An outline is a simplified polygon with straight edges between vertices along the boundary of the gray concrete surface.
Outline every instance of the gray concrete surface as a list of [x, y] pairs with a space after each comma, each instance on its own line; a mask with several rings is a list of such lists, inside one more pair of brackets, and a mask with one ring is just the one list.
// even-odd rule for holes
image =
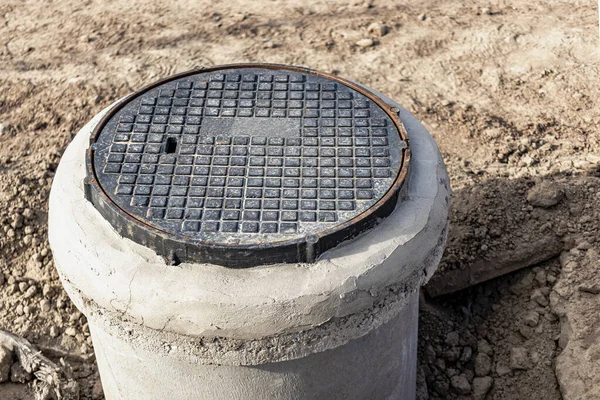
[[416, 379], [415, 368], [405, 367], [416, 362], [416, 341], [418, 318], [418, 293], [414, 293], [401, 313], [388, 322], [364, 336], [339, 347], [294, 360], [250, 366], [204, 365], [136, 348], [126, 341], [106, 333], [101, 326], [90, 324], [99, 366], [102, 372], [102, 383], [108, 399], [146, 400], [150, 399], [239, 400], [257, 399], [338, 400], [362, 399], [367, 400], [414, 400]]

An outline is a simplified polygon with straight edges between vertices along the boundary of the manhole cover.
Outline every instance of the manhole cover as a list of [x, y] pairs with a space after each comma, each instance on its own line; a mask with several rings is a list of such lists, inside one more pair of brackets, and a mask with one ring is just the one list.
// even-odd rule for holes
[[409, 153], [406, 134], [398, 118], [398, 111], [370, 92], [348, 81], [303, 68], [264, 64], [223, 66], [189, 72], [164, 79], [128, 97], [107, 114], [93, 133], [87, 160], [86, 196], [120, 234], [155, 250], [172, 262], [207, 262], [238, 268], [282, 262], [311, 262], [322, 252], [370, 228], [393, 210], [408, 167]]

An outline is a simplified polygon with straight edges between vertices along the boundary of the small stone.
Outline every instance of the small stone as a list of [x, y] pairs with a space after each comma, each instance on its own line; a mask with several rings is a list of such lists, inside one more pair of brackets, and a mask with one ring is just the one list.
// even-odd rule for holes
[[492, 15], [492, 10], [489, 8], [482, 8], [481, 11], [482, 14], [488, 15]]
[[37, 287], [34, 285], [30, 285], [25, 292], [23, 297], [27, 299], [33, 297], [37, 292]]
[[529, 190], [527, 197], [527, 201], [532, 205], [537, 207], [548, 208], [557, 204], [564, 198], [564, 192], [557, 184], [549, 181], [542, 181], [541, 183], [537, 184]]
[[494, 380], [489, 375], [485, 377], [478, 377], [474, 378], [473, 383], [473, 400], [485, 400], [488, 393], [493, 385]]
[[4, 347], [0, 345], [0, 383], [6, 382], [10, 379], [10, 375], [11, 367], [13, 363], [13, 353]]
[[52, 294], [52, 287], [47, 283], [45, 283], [42, 290], [42, 293], [44, 297], [50, 297]]
[[471, 359], [473, 352], [472, 348], [469, 346], [465, 346], [462, 350], [461, 356], [460, 357], [460, 361], [463, 363], [467, 363]]
[[53, 338], [55, 338], [59, 336], [59, 329], [55, 326], [51, 326], [49, 330], [49, 335]]
[[24, 293], [28, 290], [29, 286], [26, 282], [21, 282], [18, 284], [19, 290], [22, 292], [20, 293]]
[[443, 380], [436, 380], [433, 384], [433, 390], [439, 395], [443, 398], [447, 398], [449, 387], [449, 385], [447, 381]]
[[368, 33], [378, 37], [382, 37], [388, 33], [389, 29], [388, 27], [377, 22], [374, 22], [367, 27], [367, 31]]
[[358, 40], [356, 43], [357, 46], [365, 48], [367, 47], [371, 47], [374, 45], [374, 41], [372, 39], [366, 38], [364, 39]]
[[533, 273], [527, 272], [516, 280], [509, 288], [509, 291], [516, 295], [523, 294], [530, 291], [533, 283], [534, 277]]
[[530, 358], [533, 364], [536, 365], [540, 363], [541, 357], [540, 353], [536, 351], [535, 351], [531, 353], [531, 357]]
[[511, 369], [507, 366], [499, 362], [496, 365], [496, 373], [500, 376], [504, 376], [510, 373], [511, 371]]
[[28, 208], [26, 208], [25, 210], [24, 208], [22, 215], [27, 219], [31, 219], [35, 217], [35, 215], [34, 211]]
[[237, 13], [232, 15], [232, 20], [235, 22], [241, 22], [247, 19], [247, 14], [243, 13]]
[[20, 229], [23, 225], [23, 216], [19, 214], [15, 214], [13, 217], [13, 221], [11, 223], [12, 228], [16, 229]]
[[102, 385], [100, 380], [97, 380], [93, 386], [91, 396], [92, 396], [92, 400], [100, 400], [104, 398], [104, 395]]
[[470, 383], [474, 379], [475, 375], [472, 369], [466, 368], [464, 367], [466, 366], [462, 366], [462, 368], [465, 368], [462, 372], [463, 374], [467, 379]]
[[423, 14], [418, 15], [418, 19], [421, 21], [425, 21], [427, 17], [426, 18], [426, 14], [423, 13]]
[[527, 349], [520, 347], [516, 347], [511, 349], [510, 356], [510, 368], [513, 370], [527, 370], [529, 367], [529, 360], [528, 353]]
[[537, 326], [539, 322], [540, 317], [538, 312], [532, 310], [528, 312], [527, 312], [524, 317], [524, 321], [528, 326], [533, 327]]
[[529, 156], [523, 156], [519, 163], [519, 166], [530, 166], [534, 164], [535, 163], [535, 159]]
[[76, 311], [72, 312], [69, 318], [70, 323], [71, 322], [75, 322], [79, 320], [82, 316], [82, 315], [79, 311]]
[[368, 9], [373, 7], [373, 0], [366, 0], [362, 3], [362, 7]]
[[519, 332], [525, 339], [529, 339], [533, 337], [533, 329], [527, 326], [522, 326], [519, 328]]
[[445, 342], [448, 346], [450, 346], [454, 347], [459, 345], [459, 338], [460, 340], [459, 333], [456, 331], [452, 331], [446, 335]]
[[46, 299], [42, 299], [40, 302], [40, 308], [43, 312], [47, 312], [50, 311], [51, 307], [51, 305], [50, 301]]
[[577, 249], [582, 250], [588, 250], [593, 246], [586, 240], [583, 241], [577, 245]]
[[478, 341], [477, 349], [479, 353], [484, 353], [488, 355], [488, 356], [492, 356], [493, 354], [493, 350], [491, 346], [487, 340], [483, 339], [482, 339]]
[[32, 374], [26, 371], [18, 361], [12, 364], [10, 372], [10, 378], [12, 382], [17, 383], [26, 383], [32, 380]]
[[541, 270], [537, 272], [535, 276], [535, 280], [541, 285], [539, 286], [545, 286], [546, 284], [547, 279], [546, 272], [543, 270]]
[[458, 360], [460, 356], [460, 351], [461, 351], [459, 347], [452, 347], [447, 350], [444, 355], [445, 359], [450, 362], [454, 362]]
[[450, 384], [452, 388], [457, 394], [462, 395], [466, 395], [471, 393], [471, 387], [467, 378], [463, 375], [457, 375], [453, 377], [452, 376]]
[[16, 293], [19, 289], [17, 284], [9, 284], [7, 288], [7, 293], [8, 295], [12, 295]]
[[474, 365], [475, 375], [481, 377], [488, 375], [491, 371], [492, 365], [492, 360], [487, 354], [483, 353], [478, 353], [475, 359]]
[[476, 326], [476, 331], [477, 335], [481, 338], [486, 338], [488, 334], [488, 327], [485, 323], [481, 323]]
[[547, 298], [540, 289], [535, 289], [530, 298], [541, 306], [545, 307], [549, 305], [549, 301]]
[[446, 369], [446, 365], [444, 359], [438, 358], [437, 360], [436, 358], [436, 363], [435, 363], [440, 370], [442, 371]]
[[77, 332], [75, 328], [73, 327], [69, 327], [65, 329], [65, 334], [69, 336], [75, 337], [77, 334]]

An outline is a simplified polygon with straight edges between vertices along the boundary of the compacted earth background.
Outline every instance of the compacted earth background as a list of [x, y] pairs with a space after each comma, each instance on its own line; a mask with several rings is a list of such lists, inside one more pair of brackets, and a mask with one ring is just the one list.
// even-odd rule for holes
[[[0, 0], [0, 328], [24, 337], [51, 359], [64, 358], [73, 368], [83, 399], [103, 399], [86, 318], [74, 308], [60, 285], [47, 239], [47, 201], [57, 163], [74, 134], [94, 115], [115, 100], [162, 77], [196, 67], [235, 62], [272, 62], [307, 66], [359, 81], [397, 100], [422, 121], [436, 139], [446, 162], [453, 189], [451, 225], [447, 249], [437, 273], [422, 293], [419, 333], [419, 399], [600, 399], [600, 313], [600, 107], [600, 61], [595, 0], [422, 1], [349, 0], [160, 1]], [[0, 399], [33, 399], [32, 379], [9, 352], [0, 351]]]

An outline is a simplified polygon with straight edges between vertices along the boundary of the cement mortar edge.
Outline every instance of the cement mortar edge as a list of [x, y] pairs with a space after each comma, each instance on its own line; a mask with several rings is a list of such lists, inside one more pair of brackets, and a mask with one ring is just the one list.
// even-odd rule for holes
[[[112, 336], [127, 343], [134, 348], [170, 357], [174, 357], [193, 363], [216, 365], [251, 366], [297, 359], [338, 347], [366, 335], [390, 321], [400, 313], [427, 278], [421, 270], [415, 270], [405, 282], [387, 287], [383, 294], [374, 302], [374, 306], [361, 312], [338, 318], [333, 318], [325, 323], [307, 330], [251, 340], [222, 337], [194, 337], [163, 330], [157, 330], [132, 321], [121, 313], [101, 307], [78, 290], [67, 279], [63, 279], [66, 290], [84, 312], [89, 320]], [[431, 265], [436, 266], [443, 251], [448, 225], [438, 243], [424, 262], [426, 272]]]

